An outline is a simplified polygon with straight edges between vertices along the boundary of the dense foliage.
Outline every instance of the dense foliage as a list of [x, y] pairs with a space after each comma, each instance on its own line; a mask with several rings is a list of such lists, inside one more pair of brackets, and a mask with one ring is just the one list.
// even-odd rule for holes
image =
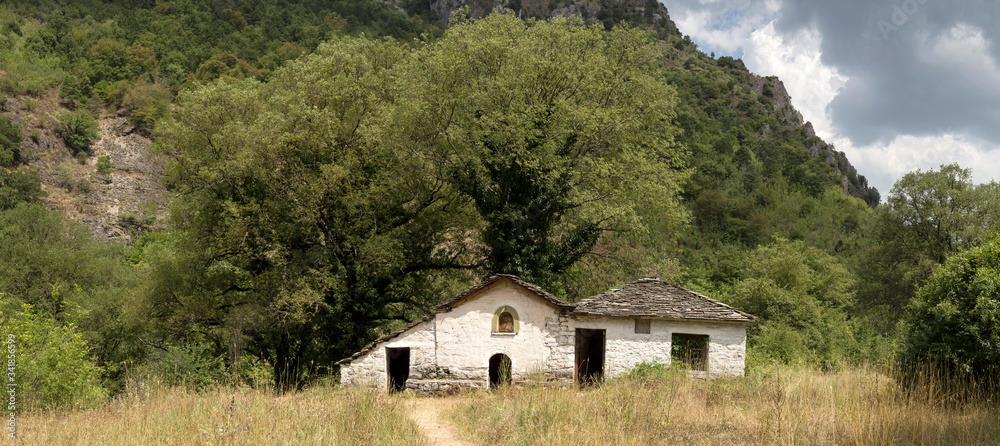
[[743, 270], [743, 279], [733, 288], [734, 304], [759, 318], [759, 323], [751, 329], [751, 335], [756, 335], [755, 344], [758, 354], [768, 355], [785, 363], [814, 362], [829, 365], [845, 357], [856, 341], [847, 323], [848, 311], [853, 307], [855, 282], [851, 274], [838, 259], [801, 241], [792, 242], [780, 239], [768, 245], [762, 245], [749, 254]]
[[16, 409], [21, 411], [51, 407], [86, 407], [98, 405], [103, 402], [106, 392], [100, 384], [102, 370], [89, 359], [89, 346], [74, 324], [62, 324], [50, 317], [35, 313], [29, 304], [17, 305], [18, 301], [0, 291], [0, 336], [7, 340], [9, 335], [14, 335], [15, 358], [19, 359], [14, 385], [21, 390], [18, 395]]
[[646, 230], [639, 219], [640, 211], [656, 214], [662, 227], [674, 229], [683, 217], [675, 196], [684, 177], [683, 150], [673, 143], [672, 113], [675, 93], [656, 73], [657, 48], [641, 32], [617, 28], [605, 33], [601, 26], [587, 26], [578, 21], [554, 20], [530, 25], [511, 16], [493, 15], [476, 22], [455, 22], [442, 39], [416, 53], [405, 68], [411, 75], [399, 85], [402, 95], [385, 119], [401, 130], [390, 142], [395, 152], [423, 152], [441, 169], [448, 184], [469, 199], [483, 222], [481, 230], [482, 254], [488, 272], [514, 274], [564, 296], [561, 275], [592, 250], [602, 234]]
[[19, 126], [11, 122], [9, 118], [5, 116], [0, 116], [0, 168], [10, 168], [21, 161], [20, 146], [23, 139], [21, 133]]
[[888, 321], [895, 321], [902, 317], [909, 302], [937, 266], [956, 253], [979, 245], [1000, 232], [1000, 187], [995, 183], [976, 185], [972, 183], [970, 170], [953, 164], [942, 166], [939, 171], [916, 171], [907, 174], [894, 185], [886, 204], [880, 208], [871, 233], [871, 245], [866, 251], [860, 274], [863, 281], [860, 300], [869, 308], [883, 314]]
[[62, 136], [67, 146], [74, 154], [91, 152], [92, 146], [98, 139], [98, 126], [96, 121], [92, 115], [85, 109], [79, 109], [73, 112], [67, 113], [60, 116], [59, 119], [61, 125], [58, 129], [58, 133]]
[[[268, 81], [221, 82], [183, 95], [174, 121], [164, 125], [158, 143], [172, 158], [167, 183], [179, 193], [174, 212], [180, 261], [151, 258], [155, 272], [148, 306], [159, 309], [174, 338], [206, 328], [218, 346], [243, 345], [255, 355], [269, 354], [279, 385], [301, 384], [304, 363], [328, 364], [376, 337], [388, 321], [411, 319], [444, 296], [450, 281], [482, 266], [486, 272], [517, 272], [558, 290], [558, 275], [593, 247], [601, 232], [639, 228], [633, 198], [639, 190], [656, 199], [664, 217], [680, 213], [672, 196], [678, 182], [680, 159], [669, 145], [669, 89], [653, 77], [651, 48], [638, 31], [605, 32], [566, 19], [528, 25], [514, 17], [498, 15], [480, 21], [455, 24], [442, 39], [411, 49], [392, 40], [336, 39], [278, 72]], [[521, 208], [485, 190], [521, 191], [529, 207]], [[634, 79], [626, 88], [621, 78]]]
[[909, 361], [937, 360], [958, 371], [978, 378], [982, 383], [996, 385], [1000, 380], [1000, 238], [995, 238], [981, 246], [952, 256], [932, 274], [911, 303], [907, 322], [909, 326], [904, 357]]

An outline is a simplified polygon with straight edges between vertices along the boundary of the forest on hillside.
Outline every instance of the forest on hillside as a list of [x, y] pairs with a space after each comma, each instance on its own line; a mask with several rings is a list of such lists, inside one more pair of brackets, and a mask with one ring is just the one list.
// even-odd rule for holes
[[[448, 25], [415, 2], [333, 1], [43, 1], [0, 5], [0, 335], [15, 334], [23, 356], [18, 384], [36, 389], [26, 408], [99, 405], [134, 382], [148, 380], [194, 388], [267, 382], [288, 391], [337, 374], [334, 362], [429, 311], [430, 307], [492, 273], [511, 273], [573, 302], [642, 276], [655, 275], [757, 315], [748, 337], [749, 364], [807, 364], [830, 371], [847, 364], [903, 364], [935, 359], [963, 376], [1000, 382], [1000, 184], [973, 184], [969, 170], [955, 164], [907, 174], [883, 197], [795, 111], [779, 79], [755, 76], [737, 59], [705, 55], [651, 4], [609, 1], [596, 17], [548, 18], [549, 9], [529, 20], [509, 11], [476, 18], [459, 12]], [[124, 168], [93, 152], [107, 122], [120, 116], [166, 165], [155, 176], [170, 197], [168, 208], [128, 217], [128, 237], [93, 238], [86, 226], [46, 205], [54, 190], [86, 201]], [[46, 174], [63, 169], [93, 171], [89, 177], [48, 184]], [[77, 164], [46, 165], [53, 152]]]

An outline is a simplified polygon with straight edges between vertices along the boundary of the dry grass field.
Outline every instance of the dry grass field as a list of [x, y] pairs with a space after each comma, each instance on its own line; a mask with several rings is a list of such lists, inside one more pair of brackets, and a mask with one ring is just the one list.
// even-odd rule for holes
[[[441, 400], [439, 415], [470, 443], [486, 445], [733, 445], [762, 444], [899, 445], [924, 444], [973, 445], [1000, 444], [1000, 408], [998, 402], [969, 387], [952, 386], [942, 378], [927, 373], [913, 386], [903, 386], [887, 374], [867, 368], [847, 368], [832, 373], [804, 368], [780, 367], [752, 373], [743, 379], [698, 380], [677, 372], [663, 371], [609, 381], [600, 387], [581, 390], [532, 386], [488, 392], [471, 392]], [[370, 390], [318, 387], [294, 394], [279, 395], [267, 390], [224, 389], [203, 393], [154, 386], [133, 389], [100, 409], [28, 413], [18, 417], [18, 440], [12, 444], [37, 445], [421, 445], [430, 443], [414, 422], [412, 412], [436, 400], [415, 404], [412, 395], [387, 395]]]
[[679, 373], [659, 373], [649, 377], [613, 380], [594, 390], [525, 388], [487, 394], [469, 394], [453, 415], [457, 425], [485, 445], [669, 445], [680, 444], [739, 445], [756, 444], [901, 445], [924, 444], [973, 445], [1000, 444], [1000, 412], [997, 402], [968, 389], [949, 390], [946, 381], [928, 374], [907, 390], [885, 374], [862, 367], [827, 373], [801, 368], [775, 368], [735, 380], [696, 380]]
[[409, 416], [409, 401], [368, 390], [321, 387], [294, 394], [278, 395], [271, 391], [253, 390], [221, 390], [200, 394], [179, 388], [135, 390], [99, 409], [62, 412], [29, 413], [17, 418], [18, 438], [15, 444], [32, 445], [401, 445], [426, 445]]

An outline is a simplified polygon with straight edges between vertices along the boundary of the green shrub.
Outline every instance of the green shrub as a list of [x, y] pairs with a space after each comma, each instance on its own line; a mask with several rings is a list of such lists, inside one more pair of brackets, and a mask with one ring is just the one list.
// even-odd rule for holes
[[855, 280], [840, 260], [803, 242], [778, 239], [768, 245], [762, 245], [750, 253], [743, 272], [743, 279], [735, 284], [730, 292], [731, 302], [737, 307], [758, 317], [758, 324], [749, 327], [748, 344], [784, 363], [817, 363], [826, 367], [833, 366], [855, 349], [856, 344], [847, 315], [855, 297]]
[[673, 370], [670, 364], [664, 363], [655, 358], [651, 361], [643, 362], [638, 364], [626, 375], [628, 379], [649, 380], [653, 380], [665, 378], [674, 374], [686, 372], [688, 369], [683, 362], [677, 361]]
[[167, 345], [164, 349], [153, 351], [143, 370], [145, 374], [158, 377], [166, 384], [172, 386], [185, 386], [200, 390], [208, 388], [218, 383], [226, 382], [230, 375], [225, 363], [225, 354], [219, 351], [217, 346], [210, 341], [199, 336], [195, 336], [184, 345]]
[[97, 172], [103, 175], [108, 175], [112, 173], [113, 169], [111, 161], [110, 156], [102, 156], [97, 159], [96, 166]]
[[252, 67], [244, 60], [229, 52], [223, 52], [214, 55], [199, 66], [195, 73], [195, 79], [202, 82], [210, 82], [220, 78], [228, 80], [236, 80], [243, 79], [247, 77], [259, 77], [260, 73]]
[[58, 131], [74, 155], [82, 153], [89, 153], [93, 143], [98, 140], [98, 126], [96, 121], [92, 115], [86, 110], [81, 109], [70, 113], [65, 113], [59, 116], [61, 125]]
[[0, 169], [0, 210], [6, 210], [13, 209], [18, 203], [25, 202], [33, 202], [46, 195], [41, 189], [41, 179], [35, 172], [29, 171], [18, 171], [8, 172], [4, 169]]
[[903, 358], [911, 362], [940, 361], [952, 371], [979, 377], [1000, 386], [1000, 236], [982, 246], [952, 256], [934, 272], [926, 284], [920, 289], [910, 306], [907, 322], [909, 328]]
[[22, 142], [22, 138], [20, 128], [9, 120], [6, 116], [0, 116], [0, 167], [12, 168], [16, 163], [21, 161], [20, 146]]
[[101, 369], [88, 358], [89, 350], [84, 339], [73, 324], [61, 324], [50, 318], [35, 313], [31, 305], [20, 303], [9, 295], [0, 292], [0, 334], [8, 351], [12, 342], [15, 351], [16, 367], [14, 376], [16, 389], [23, 389], [17, 399], [18, 411], [58, 407], [93, 407], [105, 399], [106, 393], [100, 382]]
[[92, 184], [88, 178], [81, 178], [77, 184], [77, 189], [87, 195], [92, 189]]
[[141, 133], [146, 135], [150, 133], [155, 122], [165, 116], [169, 110], [170, 94], [163, 86], [142, 82], [132, 84], [122, 101], [122, 105], [128, 112], [129, 122]]
[[53, 87], [60, 84], [65, 74], [61, 67], [62, 62], [58, 56], [50, 55], [43, 58], [33, 57], [21, 52], [7, 54], [4, 58], [4, 67], [5, 75], [0, 77], [0, 92], [13, 96], [28, 95], [39, 97], [47, 92]]
[[57, 170], [57, 174], [59, 185], [69, 190], [73, 190], [72, 189], [74, 182], [75, 171], [73, 167], [65, 162], [63, 162], [58, 166]]
[[62, 98], [77, 100], [83, 100], [86, 96], [83, 91], [83, 89], [78, 78], [71, 74], [65, 77], [60, 87], [59, 96]]

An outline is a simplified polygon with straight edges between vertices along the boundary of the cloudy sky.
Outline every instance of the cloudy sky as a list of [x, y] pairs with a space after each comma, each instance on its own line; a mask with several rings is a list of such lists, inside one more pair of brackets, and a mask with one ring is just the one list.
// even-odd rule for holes
[[742, 58], [749, 70], [761, 75], [778, 75], [791, 95], [793, 104], [814, 126], [818, 135], [847, 154], [850, 161], [881, 193], [884, 201], [896, 179], [915, 169], [929, 170], [954, 161], [972, 171], [975, 182], [1000, 181], [1000, 0], [662, 0], [681, 32], [690, 35], [703, 52]]

